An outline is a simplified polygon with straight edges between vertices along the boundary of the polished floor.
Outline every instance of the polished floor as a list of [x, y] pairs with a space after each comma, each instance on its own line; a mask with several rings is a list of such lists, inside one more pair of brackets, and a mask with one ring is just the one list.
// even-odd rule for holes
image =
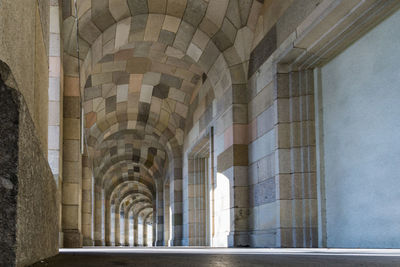
[[225, 266], [302, 266], [306, 267], [317, 266], [400, 266], [400, 250], [380, 249], [237, 249], [215, 248], [211, 249], [207, 248], [97, 248], [69, 249], [61, 249], [60, 254], [54, 257], [44, 260], [33, 265], [34, 267], [45, 266], [50, 267], [54, 266], [65, 267], [101, 267], [105, 266], [109, 267], [116, 266], [171, 266], [175, 267], [184, 266], [210, 266], [214, 267]]

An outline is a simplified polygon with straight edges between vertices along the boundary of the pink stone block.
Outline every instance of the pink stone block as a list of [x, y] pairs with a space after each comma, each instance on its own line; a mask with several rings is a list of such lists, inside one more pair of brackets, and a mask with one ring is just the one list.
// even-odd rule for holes
[[248, 144], [249, 139], [248, 138], [248, 125], [246, 124], [234, 124], [233, 127], [233, 143], [236, 144]]

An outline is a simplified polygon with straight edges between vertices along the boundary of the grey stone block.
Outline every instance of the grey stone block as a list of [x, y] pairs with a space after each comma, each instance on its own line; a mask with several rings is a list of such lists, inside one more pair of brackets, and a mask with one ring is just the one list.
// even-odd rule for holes
[[161, 30], [160, 33], [159, 38], [159, 42], [163, 43], [167, 45], [172, 46], [173, 43], [175, 38], [175, 34], [172, 32], [165, 30]]
[[116, 96], [111, 96], [106, 99], [106, 106], [105, 104], [106, 113], [108, 113], [112, 112], [116, 110]]
[[129, 8], [131, 12], [132, 16], [138, 15], [141, 14], [147, 14], [148, 12], [148, 7], [147, 0], [127, 0]]
[[179, 89], [180, 88], [182, 83], [182, 79], [166, 74], [162, 74], [161, 76], [160, 83], [164, 84], [170, 87], [174, 87]]
[[206, 3], [202, 0], [188, 0], [186, 9], [183, 18], [183, 20], [187, 22], [193, 26], [196, 27], [198, 26], [205, 14], [207, 7], [207, 3]]
[[16, 90], [6, 86], [0, 78], [0, 186], [0, 266], [26, 266], [44, 258], [50, 257], [58, 253], [58, 213], [56, 197], [57, 188], [49, 166], [41, 148], [40, 142], [37, 136], [35, 127], [25, 102], [21, 94]]
[[168, 86], [164, 84], [157, 84], [153, 89], [152, 95], [161, 99], [164, 99], [168, 97], [169, 90], [169, 86]]
[[250, 58], [249, 64], [248, 77], [251, 77], [257, 70], [272, 54], [277, 48], [277, 39], [276, 26], [274, 25], [270, 30], [264, 37], [251, 53]]

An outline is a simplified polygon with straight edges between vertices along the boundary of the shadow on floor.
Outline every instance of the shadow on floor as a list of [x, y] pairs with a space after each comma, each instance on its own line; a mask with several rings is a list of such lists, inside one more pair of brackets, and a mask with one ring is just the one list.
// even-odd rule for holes
[[62, 250], [59, 255], [39, 262], [32, 265], [32, 267], [51, 267], [55, 266], [60, 267], [101, 267], [105, 266], [109, 267], [116, 266], [169, 266], [173, 267], [188, 266], [192, 267], [203, 266], [210, 266], [214, 267], [225, 266], [292, 266], [308, 267], [317, 266], [400, 266], [400, 256], [396, 254], [383, 254], [370, 253], [358, 254], [347, 252], [337, 253], [331, 252], [327, 253], [323, 253], [294, 250], [285, 252], [284, 250], [272, 250], [265, 252], [251, 249], [243, 250], [227, 250], [199, 249], [195, 250], [191, 249], [184, 250], [180, 249], [104, 249], [96, 251], [96, 249], [86, 250]]

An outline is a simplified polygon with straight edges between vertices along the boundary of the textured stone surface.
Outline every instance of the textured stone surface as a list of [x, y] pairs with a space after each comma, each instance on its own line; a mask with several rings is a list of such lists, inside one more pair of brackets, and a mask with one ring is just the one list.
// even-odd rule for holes
[[58, 253], [58, 212], [56, 204], [56, 197], [57, 191], [55, 182], [49, 166], [41, 148], [34, 125], [22, 96], [15, 90], [8, 87], [0, 79], [0, 126], [1, 145], [0, 154], [0, 233], [0, 266], [23, 266]]
[[250, 58], [249, 66], [248, 77], [251, 77], [257, 70], [268, 58], [276, 49], [277, 47], [277, 37], [276, 26], [273, 26], [251, 53]]

